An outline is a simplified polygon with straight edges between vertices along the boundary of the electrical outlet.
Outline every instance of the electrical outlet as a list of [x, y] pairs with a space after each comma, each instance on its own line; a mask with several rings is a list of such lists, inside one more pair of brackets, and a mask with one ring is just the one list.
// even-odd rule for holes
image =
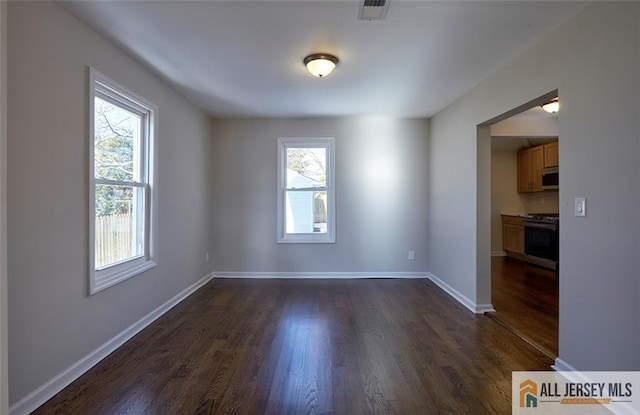
[[210, 259], [209, 252], [206, 252], [205, 255], [205, 262], [207, 262], [208, 263]]
[[415, 255], [414, 251], [408, 251], [408, 260], [414, 260]]

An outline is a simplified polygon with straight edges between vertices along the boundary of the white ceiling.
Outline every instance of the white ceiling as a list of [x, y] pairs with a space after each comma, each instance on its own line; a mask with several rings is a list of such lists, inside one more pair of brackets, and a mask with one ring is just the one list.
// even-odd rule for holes
[[[537, 123], [541, 123], [545, 121], [555, 120], [555, 133], [548, 137], [542, 136], [538, 136], [539, 130], [534, 128], [525, 135], [521, 137], [507, 136], [492, 136], [491, 141], [491, 151], [516, 152], [522, 149], [549, 143], [557, 140], [557, 127], [558, 113], [551, 114], [543, 110], [541, 106], [535, 106], [514, 116], [502, 121], [503, 123], [512, 120], [524, 119], [533, 120]], [[531, 127], [531, 123], [527, 124]]]
[[543, 110], [541, 106], [536, 106], [527, 110], [515, 115], [512, 118], [558, 118], [558, 113], [549, 113]]
[[[183, 1], [77, 1], [60, 3], [68, 10], [145, 64], [206, 112], [216, 117], [268, 116], [277, 117], [364, 115], [382, 115], [406, 117], [430, 117], [444, 108], [501, 67], [526, 47], [584, 7], [583, 2], [519, 1], [412, 1], [392, 0], [386, 20], [379, 22], [357, 21], [358, 1], [336, 1], [300, 0], [278, 1]], [[303, 68], [302, 59], [313, 52], [333, 53], [341, 60], [333, 74], [323, 79], [314, 78]]]

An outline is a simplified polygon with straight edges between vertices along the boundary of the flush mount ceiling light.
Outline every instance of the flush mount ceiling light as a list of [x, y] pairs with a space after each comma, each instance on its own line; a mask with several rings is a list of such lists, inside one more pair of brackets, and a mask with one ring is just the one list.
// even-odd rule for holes
[[338, 58], [332, 55], [326, 54], [313, 54], [304, 58], [303, 62], [311, 74], [317, 77], [321, 78], [326, 76], [330, 74], [338, 63]]
[[543, 105], [542, 104], [542, 109], [547, 112], [550, 113], [557, 113], [559, 110], [559, 102], [557, 97], [555, 98], [549, 102]]

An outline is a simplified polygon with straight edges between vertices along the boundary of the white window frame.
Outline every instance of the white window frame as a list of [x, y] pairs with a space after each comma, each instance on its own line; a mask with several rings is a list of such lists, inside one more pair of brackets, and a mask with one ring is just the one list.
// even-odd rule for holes
[[[335, 243], [336, 239], [335, 230], [336, 217], [335, 204], [335, 139], [331, 137], [279, 137], [278, 141], [277, 174], [277, 243]], [[286, 232], [286, 211], [285, 206], [286, 188], [287, 153], [287, 148], [326, 148], [326, 168], [327, 172], [326, 179], [327, 205], [327, 233], [304, 233], [294, 234]]]
[[[89, 277], [89, 295], [94, 294], [137, 275], [156, 266], [155, 254], [157, 227], [157, 197], [156, 193], [157, 165], [157, 106], [104, 75], [93, 68], [89, 68]], [[107, 184], [132, 186], [132, 182], [119, 182], [112, 180], [95, 178], [94, 153], [95, 132], [94, 127], [94, 105], [96, 96], [134, 113], [142, 117], [141, 179], [134, 186], [144, 189], [143, 228], [144, 247], [141, 255], [95, 270], [95, 192], [96, 184]]]

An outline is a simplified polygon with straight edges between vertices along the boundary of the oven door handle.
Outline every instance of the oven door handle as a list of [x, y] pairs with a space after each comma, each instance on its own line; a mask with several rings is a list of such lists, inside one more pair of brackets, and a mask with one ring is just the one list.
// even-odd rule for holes
[[531, 222], [525, 221], [524, 224], [525, 227], [530, 227], [542, 229], [546, 229], [555, 231], [556, 229], [556, 225], [554, 224], [548, 224], [535, 222]]

